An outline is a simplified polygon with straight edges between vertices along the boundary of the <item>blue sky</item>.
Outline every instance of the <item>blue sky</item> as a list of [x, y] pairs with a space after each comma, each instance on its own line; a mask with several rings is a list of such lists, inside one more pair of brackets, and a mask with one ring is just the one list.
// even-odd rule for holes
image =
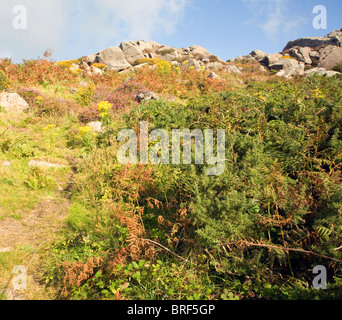
[[[13, 28], [13, 21], [17, 15], [13, 11], [19, 0], [3, 0], [0, 16], [0, 57], [12, 57], [14, 62], [20, 62], [24, 59], [35, 59], [42, 56], [46, 48], [54, 50], [53, 60], [72, 59], [97, 52], [126, 40], [153, 40], [166, 45], [178, 47], [187, 47], [194, 44], [202, 46], [225, 60], [250, 53], [254, 48], [270, 53], [281, 51], [290, 40], [308, 36], [323, 36], [334, 30], [342, 28], [342, 0], [193, 0], [71, 0], [21, 0], [20, 4], [27, 9], [27, 29], [17, 30]], [[327, 19], [328, 25], [326, 30], [315, 30], [312, 24], [314, 18], [313, 9], [316, 5], [325, 5], [328, 13]]]

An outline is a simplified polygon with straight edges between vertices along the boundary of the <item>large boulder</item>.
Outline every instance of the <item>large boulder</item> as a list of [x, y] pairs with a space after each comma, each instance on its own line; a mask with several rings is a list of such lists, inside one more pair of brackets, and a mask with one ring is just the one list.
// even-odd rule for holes
[[127, 61], [123, 50], [118, 46], [114, 47], [111, 47], [102, 51], [97, 54], [96, 61], [94, 62], [98, 62], [107, 65], [109, 69], [117, 71], [125, 70], [126, 69], [132, 67], [132, 65]]
[[305, 74], [305, 67], [304, 63], [300, 63], [300, 64], [290, 66], [284, 69], [279, 71], [276, 75], [282, 77], [287, 78], [285, 79], [290, 79], [296, 76], [301, 76]]
[[255, 50], [251, 52], [250, 55], [256, 60], [260, 62], [260, 61], [264, 60], [267, 54], [260, 50]]
[[289, 52], [290, 56], [295, 58], [299, 61], [306, 63], [304, 64], [310, 64], [311, 66], [312, 62], [311, 56], [312, 54], [312, 49], [308, 47], [303, 47], [305, 48], [299, 47], [293, 47], [295, 48], [291, 48]]
[[23, 99], [16, 93], [13, 93], [3, 92], [1, 93], [0, 94], [0, 106], [6, 110], [4, 111], [11, 112], [21, 112], [29, 108], [29, 106], [27, 102]]
[[128, 63], [132, 64], [137, 60], [142, 59], [145, 57], [142, 50], [137, 43], [131, 42], [123, 42], [120, 44], [120, 48], [123, 52], [126, 59]]
[[342, 47], [336, 47], [328, 53], [326, 55], [323, 59], [319, 62], [318, 67], [328, 69], [326, 70], [331, 70], [338, 65], [342, 64]]
[[283, 58], [285, 57], [281, 58], [275, 63], [268, 66], [272, 70], [280, 71], [281, 70], [286, 70], [293, 67], [298, 67], [299, 63], [298, 61], [292, 58]]
[[271, 65], [275, 64], [283, 57], [281, 53], [276, 53], [272, 54], [266, 54], [266, 56], [260, 62], [260, 63], [269, 67]]

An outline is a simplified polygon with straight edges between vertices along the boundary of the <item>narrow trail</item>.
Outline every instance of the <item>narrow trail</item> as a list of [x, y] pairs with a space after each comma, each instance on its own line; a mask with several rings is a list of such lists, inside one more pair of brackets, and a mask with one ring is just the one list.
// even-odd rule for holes
[[[20, 260], [20, 264], [13, 267], [13, 271], [20, 266], [24, 267], [27, 274], [26, 285], [26, 289], [22, 290], [13, 290], [21, 274], [18, 270], [10, 276], [7, 282], [7, 288], [5, 288], [6, 300], [43, 300], [53, 298], [54, 293], [53, 290], [47, 291], [42, 281], [42, 276], [41, 263], [52, 242], [56, 239], [58, 231], [63, 227], [65, 218], [70, 204], [68, 199], [64, 198], [62, 194], [57, 196], [53, 199], [49, 199], [38, 204], [34, 210], [19, 221], [12, 219], [7, 219], [0, 222], [0, 247], [5, 252], [16, 255]], [[26, 250], [30, 252], [23, 255], [20, 251]], [[18, 259], [13, 259], [18, 263]]]
[[59, 236], [65, 224], [65, 220], [70, 206], [70, 200], [65, 189], [72, 174], [72, 169], [68, 164], [62, 169], [42, 169], [45, 174], [52, 178], [53, 182], [49, 189], [29, 188], [24, 185], [30, 171], [27, 161], [47, 158], [53, 161], [68, 163], [68, 149], [64, 143], [51, 154], [44, 144], [48, 138], [44, 130], [37, 133], [37, 126], [33, 125], [25, 128], [21, 126], [22, 121], [28, 116], [24, 114], [3, 114], [4, 125], [0, 125], [0, 132], [5, 131], [9, 134], [9, 138], [18, 141], [25, 141], [25, 146], [33, 147], [38, 157], [33, 156], [26, 160], [4, 153], [0, 159], [0, 187], [1, 191], [0, 198], [0, 299], [11, 300], [53, 300], [56, 295], [53, 289], [47, 289], [43, 280], [42, 263], [46, 262], [52, 244]]

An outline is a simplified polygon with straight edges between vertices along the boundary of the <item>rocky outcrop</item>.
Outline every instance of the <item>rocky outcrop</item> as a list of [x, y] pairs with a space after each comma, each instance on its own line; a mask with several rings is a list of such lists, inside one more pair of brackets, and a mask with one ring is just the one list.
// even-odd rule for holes
[[[146, 58], [158, 58], [169, 62], [180, 67], [185, 60], [187, 66], [199, 70], [203, 67], [209, 70], [215, 70], [220, 69], [226, 66], [226, 63], [218, 57], [199, 45], [193, 45], [187, 48], [178, 48], [161, 45], [153, 41], [147, 42], [141, 40], [135, 42], [133, 41], [123, 42], [118, 46], [109, 48], [92, 55], [87, 56], [84, 60], [90, 66], [95, 63], [105, 64], [108, 69], [126, 73], [127, 70], [137, 70], [137, 64], [140, 64], [139, 60]], [[241, 71], [230, 68], [225, 68], [229, 72], [234, 72], [238, 73]]]
[[[335, 67], [342, 64], [342, 29], [331, 32], [331, 33], [324, 37], [309, 37], [291, 41], [287, 44], [282, 52], [267, 54], [258, 49], [245, 56], [240, 56], [233, 60], [237, 62], [245, 60], [254, 60], [259, 62], [262, 67], [266, 67], [268, 70], [277, 71], [276, 75], [288, 78], [300, 75], [322, 74], [328, 76], [332, 76], [339, 73], [338, 72], [332, 71]], [[311, 69], [315, 71], [307, 72]]]

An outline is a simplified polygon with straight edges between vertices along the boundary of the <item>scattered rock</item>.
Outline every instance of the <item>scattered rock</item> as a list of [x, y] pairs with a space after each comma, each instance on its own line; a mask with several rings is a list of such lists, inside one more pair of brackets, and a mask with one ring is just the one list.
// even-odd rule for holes
[[11, 112], [21, 112], [29, 108], [29, 106], [25, 100], [20, 97], [17, 93], [11, 93], [3, 92], [1, 93], [0, 94], [0, 106], [6, 110], [4, 111]]
[[99, 121], [95, 122], [91, 122], [86, 125], [90, 127], [93, 129], [93, 132], [98, 133], [103, 133], [104, 131], [104, 129], [102, 125], [102, 122]]
[[135, 98], [136, 101], [140, 103], [143, 101], [148, 101], [146, 102], [153, 100], [159, 100], [159, 97], [153, 92], [149, 91], [145, 91], [138, 94]]
[[11, 167], [11, 163], [9, 161], [5, 161], [1, 163], [1, 165], [7, 167]]
[[54, 164], [49, 163], [44, 161], [37, 161], [33, 160], [28, 163], [28, 166], [32, 167], [49, 168], [62, 168], [66, 167], [64, 165]]
[[305, 71], [305, 75], [310, 76], [312, 76], [316, 74], [325, 75], [323, 76], [331, 77], [341, 73], [334, 71], [327, 70], [323, 68], [315, 68]]
[[216, 73], [212, 72], [208, 75], [208, 78], [216, 79], [220, 79], [220, 78]]

